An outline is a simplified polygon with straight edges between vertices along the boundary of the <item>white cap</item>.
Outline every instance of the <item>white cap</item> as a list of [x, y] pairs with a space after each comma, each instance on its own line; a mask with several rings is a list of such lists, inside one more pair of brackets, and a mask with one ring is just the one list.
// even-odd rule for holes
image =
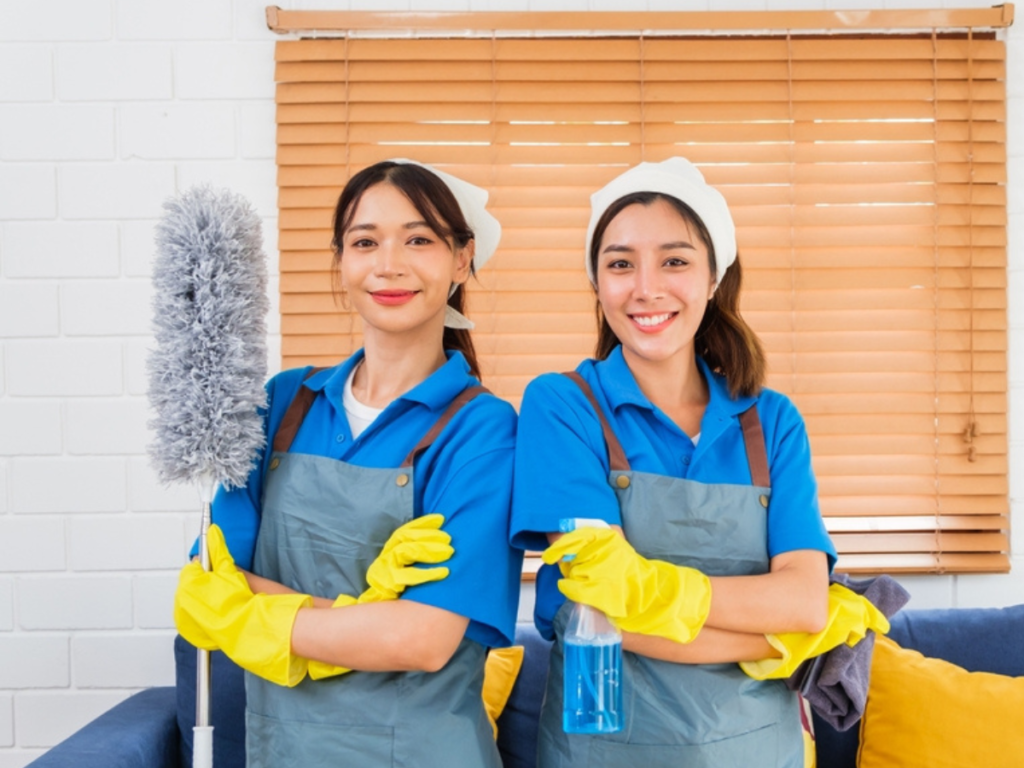
[[710, 234], [716, 263], [716, 285], [720, 284], [728, 267], [735, 261], [737, 251], [734, 222], [725, 199], [720, 192], [706, 183], [702, 174], [693, 163], [683, 157], [673, 157], [659, 163], [644, 162], [624, 172], [591, 196], [592, 213], [586, 236], [585, 264], [589, 279], [596, 287], [596, 279], [590, 257], [595, 227], [606, 210], [619, 199], [632, 193], [651, 192], [671, 196], [684, 203], [696, 213]]
[[[473, 266], [476, 271], [480, 270], [496, 251], [501, 237], [501, 226], [498, 220], [485, 208], [489, 195], [487, 191], [468, 182], [424, 163], [404, 158], [391, 158], [388, 162], [416, 165], [426, 169], [443, 181], [455, 198], [469, 227], [473, 231], [475, 244]], [[475, 326], [469, 319], [448, 305], [445, 316], [445, 326], [453, 328], [471, 329]], [[450, 295], [457, 289], [453, 286]]]

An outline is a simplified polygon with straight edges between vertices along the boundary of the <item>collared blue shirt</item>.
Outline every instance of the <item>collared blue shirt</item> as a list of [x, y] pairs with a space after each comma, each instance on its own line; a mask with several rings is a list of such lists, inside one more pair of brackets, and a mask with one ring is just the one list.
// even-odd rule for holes
[[[697, 360], [710, 392], [697, 444], [643, 394], [618, 347], [604, 361], [586, 360], [576, 369], [590, 385], [633, 470], [712, 484], [752, 484], [739, 415], [756, 402], [765, 438], [772, 490], [767, 522], [769, 558], [792, 550], [811, 549], [826, 552], [831, 568], [837, 555], [821, 519], [808, 439], [802, 417], [787, 396], [765, 388], [758, 396], [731, 398], [725, 379], [711, 371], [701, 358]], [[546, 533], [557, 531], [559, 519], [569, 517], [600, 518], [611, 524], [622, 524], [618, 500], [607, 479], [610, 470], [604, 437], [598, 417], [578, 386], [562, 374], [545, 374], [528, 385], [520, 408], [510, 541], [519, 548], [541, 550], [547, 547]], [[552, 618], [564, 599], [557, 590], [557, 570], [546, 565], [537, 576], [536, 623], [548, 635]]]
[[[444, 530], [451, 535], [455, 555], [445, 564], [451, 571], [445, 580], [408, 588], [402, 597], [448, 610], [471, 619], [466, 635], [486, 646], [502, 646], [512, 642], [517, 611], [522, 554], [507, 544], [517, 414], [509, 404], [486, 393], [473, 399], [460, 410], [433, 444], [416, 458], [414, 473], [414, 516], [437, 512], [445, 516]], [[461, 352], [449, 352], [448, 362], [417, 386], [391, 403], [358, 438], [353, 439], [342, 402], [345, 381], [363, 356], [362, 349], [337, 366], [316, 373], [307, 380], [307, 387], [318, 393], [291, 446], [290, 452], [330, 457], [359, 467], [397, 468], [460, 392], [478, 383]], [[251, 570], [259, 525], [263, 486], [271, 451], [263, 451], [244, 488], [219, 491], [213, 503], [213, 521], [221, 527], [238, 566]], [[284, 371], [267, 383], [268, 407], [265, 416], [265, 432], [273, 438], [309, 367]]]

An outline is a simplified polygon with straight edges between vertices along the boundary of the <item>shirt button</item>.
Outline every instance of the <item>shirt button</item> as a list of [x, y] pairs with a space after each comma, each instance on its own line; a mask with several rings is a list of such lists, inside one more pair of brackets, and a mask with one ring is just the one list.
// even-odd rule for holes
[[683, 456], [682, 458], [682, 462], [685, 466], [690, 464], [690, 456]]
[[343, 443], [346, 439], [344, 434], [338, 434], [335, 440], [339, 443]]

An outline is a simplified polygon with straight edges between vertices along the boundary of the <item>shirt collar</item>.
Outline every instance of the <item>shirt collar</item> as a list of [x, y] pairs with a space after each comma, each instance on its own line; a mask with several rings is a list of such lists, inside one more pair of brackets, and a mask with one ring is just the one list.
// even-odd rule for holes
[[[654, 406], [642, 392], [624, 358], [621, 345], [617, 345], [605, 360], [598, 362], [596, 368], [601, 387], [612, 409], [627, 404], [653, 410]], [[702, 358], [698, 355], [697, 363], [708, 385], [709, 391], [708, 411], [717, 411], [727, 415], [742, 413], [756, 401], [756, 397], [741, 396], [733, 400], [729, 390], [725, 378], [719, 374], [713, 372]]]
[[[462, 391], [476, 382], [470, 374], [468, 363], [461, 352], [446, 350], [447, 362], [425, 380], [397, 399], [399, 401], [415, 402], [426, 406], [432, 410], [437, 411], [445, 407]], [[345, 383], [357, 364], [363, 360], [365, 355], [364, 349], [360, 349], [343, 362], [334, 367], [319, 372], [308, 379], [305, 383], [308, 388], [315, 392], [323, 391], [331, 403], [341, 409]]]

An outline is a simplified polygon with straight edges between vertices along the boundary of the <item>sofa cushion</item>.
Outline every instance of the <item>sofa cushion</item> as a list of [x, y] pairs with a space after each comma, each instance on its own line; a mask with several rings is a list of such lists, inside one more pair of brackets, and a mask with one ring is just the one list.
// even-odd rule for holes
[[485, 666], [482, 696], [486, 713], [496, 737], [497, 733], [496, 721], [503, 711], [522, 666], [524, 655], [524, 647], [517, 645], [505, 648], [493, 648], [489, 650]]
[[[1024, 604], [1003, 608], [960, 608], [903, 610], [891, 617], [891, 628], [888, 636], [903, 647], [917, 650], [929, 657], [945, 659], [970, 671], [982, 671], [1013, 676], [1024, 675], [1024, 647], [1015, 639], [1024, 636]], [[852, 728], [845, 732], [839, 732], [815, 715], [814, 724], [819, 768], [855, 768], [859, 739], [859, 728]]]
[[989, 768], [1016, 768], [1024, 763], [1024, 731], [1021, 727], [1021, 714], [1024, 710], [1024, 677], [1011, 677], [983, 672], [969, 672], [945, 660], [927, 657], [916, 651], [904, 649], [888, 638], [879, 638], [874, 651], [871, 682], [865, 713], [861, 722], [858, 764], [859, 768], [958, 768], [965, 765], [977, 765]]

